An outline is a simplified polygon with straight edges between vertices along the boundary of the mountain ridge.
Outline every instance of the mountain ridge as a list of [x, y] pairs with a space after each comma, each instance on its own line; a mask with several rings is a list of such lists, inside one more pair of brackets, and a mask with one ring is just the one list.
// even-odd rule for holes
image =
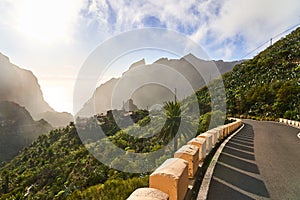
[[[212, 61], [202, 60], [190, 53], [180, 59], [176, 59], [160, 58], [151, 64], [145, 64], [145, 60], [143, 59], [133, 63], [128, 69], [127, 71], [123, 72], [122, 76], [117, 78], [113, 78], [97, 87], [92, 97], [84, 104], [82, 108], [77, 114], [79, 116], [90, 116], [96, 113], [104, 113], [108, 110], [113, 109], [120, 109], [121, 107], [112, 107], [111, 102], [113, 91], [120, 80], [126, 76], [130, 76], [131, 72], [137, 71], [138, 67], [144, 67], [146, 72], [147, 67], [154, 67], [167, 66], [167, 68], [171, 70], [175, 70], [184, 76], [190, 83], [194, 90], [196, 90], [201, 87], [205, 85], [203, 78], [199, 75], [199, 71], [201, 72], [202, 68], [215, 64], [221, 74], [225, 73], [233, 69], [235, 65], [240, 63], [240, 61], [232, 61], [228, 62], [220, 60], [216, 61]], [[141, 86], [138, 90], [134, 92], [132, 99], [136, 102], [138, 107], [144, 109], [169, 100], [173, 99], [173, 91], [171, 91], [166, 88], [152, 85], [153, 86]], [[202, 66], [193, 66], [188, 60], [192, 59], [198, 61]], [[143, 72], [139, 72], [140, 80], [150, 74], [143, 74]], [[217, 78], [218, 74], [211, 74], [212, 78]], [[156, 74], [151, 74], [154, 76]], [[127, 99], [123, 101], [127, 101]], [[98, 102], [95, 104], [93, 103]]]
[[[11, 101], [25, 107], [30, 113], [35, 120], [39, 120], [43, 118], [55, 127], [61, 127], [66, 125], [74, 119], [71, 114], [61, 114], [50, 107], [48, 103], [44, 99], [38, 80], [34, 74], [29, 70], [21, 68], [14, 64], [10, 62], [9, 57], [4, 55], [0, 52], [0, 72], [1, 70], [0, 79], [0, 101]], [[61, 120], [54, 120], [50, 116], [49, 118], [49, 113], [52, 113], [52, 115], [56, 115]]]
[[[82, 144], [76, 132], [74, 124], [71, 124], [63, 129], [52, 130], [49, 134], [40, 136], [31, 146], [22, 150], [18, 156], [0, 169], [0, 182], [4, 185], [0, 190], [0, 199], [22, 199], [28, 190], [26, 189], [33, 186], [28, 197], [46, 199], [112, 199], [118, 195], [122, 195], [122, 199], [126, 199], [135, 188], [142, 187], [146, 187], [148, 183], [147, 176], [134, 174], [128, 174], [111, 169], [97, 161], [93, 156], [89, 154]], [[260, 120], [266, 117], [264, 110], [272, 109], [273, 105], [275, 110], [282, 107], [282, 110], [278, 110], [279, 115], [275, 115], [268, 119], [274, 120], [289, 111], [298, 110], [300, 99], [299, 83], [300, 77], [300, 28], [290, 34], [285, 38], [277, 42], [257, 56], [236, 66], [232, 71], [223, 75], [223, 78], [227, 96], [228, 110], [228, 115], [236, 115], [249, 114], [251, 108], [253, 116], [257, 114], [256, 119]], [[133, 141], [123, 139], [127, 137], [124, 130], [117, 133], [108, 138], [129, 151], [134, 151], [134, 147], [139, 138], [132, 138]], [[206, 86], [197, 90], [198, 104], [200, 109], [209, 111], [211, 107], [209, 93]], [[203, 114], [200, 118], [204, 117], [204, 124], [209, 123], [209, 115]], [[87, 144], [96, 148], [98, 144], [101, 148], [101, 143], [91, 143]], [[126, 164], [126, 160], [121, 158], [116, 164]], [[133, 177], [137, 178], [141, 181], [144, 180], [144, 183], [138, 183], [131, 178]], [[182, 105], [190, 103], [188, 97]], [[147, 147], [144, 140], [140, 148]], [[153, 150], [157, 150], [161, 146], [152, 146]], [[272, 100], [277, 100], [277, 106]], [[287, 95], [295, 89], [295, 92]], [[163, 121], [157, 118], [153, 118], [159, 121]], [[216, 82], [212, 82], [212, 87]], [[99, 155], [103, 152], [99, 150]]]

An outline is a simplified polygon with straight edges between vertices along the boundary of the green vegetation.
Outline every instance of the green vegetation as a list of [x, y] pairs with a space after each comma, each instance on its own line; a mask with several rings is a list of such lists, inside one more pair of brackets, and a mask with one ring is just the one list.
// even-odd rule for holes
[[[114, 184], [122, 186], [122, 180], [129, 180], [134, 177], [143, 177], [143, 175], [131, 174], [117, 171], [109, 168], [98, 161], [90, 154], [81, 142], [76, 131], [74, 124], [71, 124], [63, 129], [52, 130], [49, 135], [42, 135], [27, 148], [26, 148], [16, 157], [9, 163], [2, 168], [0, 172], [0, 189], [1, 199], [24, 199], [28, 198], [41, 199], [64, 199], [74, 191], [81, 191], [86, 189], [91, 186], [98, 184]], [[140, 184], [133, 182], [132, 187], [127, 189], [127, 193], [131, 192]], [[141, 181], [141, 186], [145, 183]], [[116, 182], [110, 182], [114, 180]]]
[[[7, 164], [3, 163], [0, 172], [0, 200], [13, 199], [124, 199], [137, 188], [147, 186], [149, 173], [134, 174], [117, 171], [104, 165], [91, 155], [89, 151], [93, 152], [96, 158], [105, 155], [104, 159], [112, 160], [111, 167], [129, 167], [127, 158], [114, 158], [114, 148], [102, 145], [108, 141], [127, 152], [146, 153], [155, 151], [162, 148], [174, 138], [176, 131], [180, 133], [176, 138], [174, 144], [165, 151], [159, 159], [143, 161], [143, 163], [136, 162], [135, 165], [142, 165], [150, 168], [155, 164], [162, 162], [178, 148], [186, 143], [186, 139], [207, 130], [210, 123], [212, 114], [216, 114], [220, 118], [215, 118], [212, 123], [215, 127], [225, 120], [222, 116], [218, 102], [222, 101], [222, 97], [216, 97], [216, 103], [211, 106], [208, 88], [205, 87], [196, 92], [197, 99], [187, 98], [180, 102], [169, 102], [164, 105], [165, 112], [138, 110], [129, 114], [122, 111], [110, 111], [105, 115], [97, 115], [91, 118], [82, 119], [78, 118], [76, 123], [77, 127], [72, 123], [64, 129], [52, 130], [49, 134], [40, 136], [17, 156]], [[281, 117], [299, 120], [300, 100], [300, 27], [297, 30], [264, 51], [252, 59], [244, 62], [222, 77], [226, 88], [228, 115], [242, 115], [252, 117], [275, 119]], [[216, 80], [210, 83], [210, 88], [217, 90], [220, 89], [217, 83], [221, 80]], [[199, 109], [201, 116], [193, 116], [195, 109]], [[106, 137], [98, 135], [100, 129], [99, 124]], [[218, 110], [212, 113], [212, 106]], [[193, 128], [197, 129], [197, 133], [193, 132]]]
[[133, 178], [126, 180], [110, 180], [103, 184], [98, 185], [90, 187], [87, 189], [81, 192], [82, 191], [77, 190], [70, 195], [67, 199], [68, 200], [75, 200], [79, 199], [88, 200], [97, 200], [99, 199], [104, 200], [121, 199], [125, 199], [137, 188], [143, 187], [147, 187], [149, 180], [149, 176], [142, 178]]
[[[87, 119], [82, 119], [85, 123], [76, 129], [73, 123], [63, 129], [52, 130], [49, 134], [39, 136], [30, 146], [26, 148], [10, 162], [1, 168], [0, 173], [0, 199], [29, 199], [33, 198], [38, 199], [65, 199], [68, 197], [72, 199], [80, 198], [85, 199], [91, 199], [99, 197], [108, 197], [112, 194], [118, 194], [119, 196], [112, 199], [123, 199], [139, 187], [147, 186], [148, 182], [148, 173], [134, 174], [122, 172], [112, 169], [101, 163], [90, 154], [80, 139], [78, 134], [77, 129], [81, 129], [89, 134], [83, 140], [90, 151], [92, 151], [96, 157], [105, 155], [108, 159], [112, 157], [114, 151], [110, 147], [103, 149], [102, 142], [109, 140], [126, 151], [131, 152], [145, 153], [155, 151], [161, 148], [170, 141], [174, 137], [173, 132], [179, 129], [178, 125], [181, 113], [186, 111], [180, 109], [179, 103], [167, 103], [165, 107], [167, 109], [166, 114], [163, 112], [157, 112], [154, 117], [150, 117], [146, 111], [136, 111], [129, 116], [134, 120], [137, 119], [135, 124], [129, 125], [122, 130], [118, 129], [114, 118], [110, 116], [110, 110], [107, 115], [97, 116]], [[158, 163], [159, 164], [172, 155], [174, 149], [170, 148], [157, 160], [141, 163], [135, 162], [136, 166], [142, 164], [149, 168]], [[151, 121], [155, 125], [146, 129], [145, 136], [153, 135], [152, 137], [144, 138], [133, 137]], [[115, 158], [112, 162], [112, 167], [117, 167], [121, 165], [126, 167], [127, 163], [126, 158]], [[107, 138], [98, 138], [94, 136], [99, 130], [99, 122], [101, 127], [109, 133]], [[184, 135], [176, 140], [180, 146], [186, 143]], [[118, 117], [124, 116], [123, 114], [114, 116], [119, 121]], [[162, 120], [165, 115], [167, 116], [167, 121]], [[179, 119], [174, 123], [173, 118]], [[166, 138], [160, 138], [162, 134]], [[194, 122], [194, 127], [198, 124]]]
[[0, 103], [0, 163], [3, 161], [8, 161], [18, 154], [20, 150], [21, 150], [26, 146], [30, 145], [39, 135], [46, 133], [52, 129], [52, 126], [44, 120], [34, 121], [29, 113], [25, 108], [20, 106], [17, 104], [10, 102], [4, 101]]
[[[165, 104], [166, 116], [167, 116], [166, 119], [165, 125], [160, 133], [158, 140], [168, 141], [171, 139], [169, 138], [174, 138], [178, 132], [181, 120], [181, 113], [180, 104], [177, 102], [168, 102]], [[176, 138], [174, 141], [174, 147], [173, 151], [175, 152], [178, 148], [178, 141]]]
[[224, 75], [224, 82], [227, 95], [228, 113], [232, 115], [241, 115], [252, 116], [275, 119], [281, 117], [297, 120], [300, 120], [299, 112], [300, 114], [300, 27], [286, 37], [282, 39], [259, 54], [252, 59], [234, 67], [233, 71]]

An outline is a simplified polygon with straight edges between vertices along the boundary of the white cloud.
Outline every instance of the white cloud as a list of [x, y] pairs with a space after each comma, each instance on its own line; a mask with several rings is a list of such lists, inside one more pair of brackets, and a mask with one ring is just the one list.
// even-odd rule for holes
[[[90, 7], [89, 11], [97, 13], [92, 20], [98, 21], [100, 27], [102, 27], [101, 31], [106, 31], [110, 34], [115, 34], [136, 28], [141, 28], [148, 25], [143, 21], [147, 17], [152, 16], [158, 19], [160, 22], [159, 26], [164, 26], [170, 29], [181, 32], [189, 36], [194, 40], [210, 49], [220, 48], [218, 52], [224, 48], [224, 54], [211, 52], [212, 55], [228, 59], [237, 58], [241, 55], [236, 55], [237, 52], [248, 51], [256, 47], [257, 45], [273, 36], [290, 26], [300, 21], [298, 12], [300, 9], [300, 2], [297, 0], [291, 0], [281, 1], [267, 0], [263, 1], [259, 0], [221, 0], [217, 1], [211, 0], [202, 1], [186, 0], [177, 1], [171, 0], [156, 0], [148, 1], [144, 0], [136, 1], [126, 1], [118, 0], [110, 1], [94, 0]], [[112, 23], [109, 19], [113, 15], [116, 20]], [[230, 47], [233, 53], [228, 53]], [[95, 4], [97, 4], [97, 10], [95, 10]]]
[[[12, 26], [14, 29], [19, 31], [24, 36], [36, 42], [43, 42], [47, 44], [75, 42], [74, 40], [81, 44], [89, 43], [87, 48], [93, 49], [100, 42], [116, 34], [126, 31], [152, 25], [150, 20], [147, 25], [147, 19], [155, 19], [159, 20], [155, 26], [161, 26], [184, 33], [197, 42], [209, 48], [218, 46], [221, 48], [228, 48], [228, 43], [232, 46], [236, 45], [238, 49], [241, 48], [245, 51], [255, 47], [262, 42], [293, 24], [297, 23], [300, 19], [298, 12], [300, 9], [300, 4], [298, 0], [289, 0], [281, 1], [267, 0], [263, 1], [259, 0], [221, 0], [217, 1], [213, 0], [198, 1], [192, 0], [181, 0], [177, 1], [171, 0], [154, 0], [150, 1], [144, 0], [135, 1], [115, 0], [111, 1], [105, 0], [50, 0], [46, 1], [34, 0], [21, 0], [11, 1], [5, 0], [0, 2], [0, 8], [1, 14], [0, 23]], [[237, 38], [245, 40], [244, 44], [239, 43], [233, 39]], [[231, 38], [231, 41], [223, 42]]]
[[[228, 39], [239, 39], [242, 37], [245, 43], [241, 44], [236, 41], [232, 40], [232, 43], [236, 43], [235, 48], [239, 51], [248, 51], [256, 47], [261, 43], [269, 39], [273, 36], [281, 32], [290, 26], [300, 22], [299, 13], [300, 7], [300, 2], [296, 0], [277, 1], [269, 0], [262, 1], [260, 0], [243, 1], [237, 0], [228, 0], [223, 2], [218, 16], [212, 17], [209, 21], [206, 28], [214, 39], [213, 44], [216, 45], [220, 45], [221, 50], [224, 47], [221, 44]], [[235, 54], [231, 56], [238, 58]], [[195, 39], [204, 39], [199, 37]], [[227, 44], [225, 42], [225, 50]], [[198, 35], [195, 33], [194, 37]], [[201, 29], [199, 29], [200, 33]]]
[[[300, 21], [300, 0], [179, 0], [70, 0], [0, 0], [0, 34], [1, 40], [0, 51], [8, 55], [14, 63], [22, 67], [38, 72], [38, 76], [56, 76], [58, 72], [65, 73], [61, 68], [67, 66], [71, 66], [73, 71], [77, 71], [89, 53], [105, 40], [119, 33], [147, 26], [158, 26], [181, 32], [203, 46], [211, 57], [218, 59], [238, 59], [246, 53], [290, 26]], [[42, 87], [47, 91], [47, 84]]]

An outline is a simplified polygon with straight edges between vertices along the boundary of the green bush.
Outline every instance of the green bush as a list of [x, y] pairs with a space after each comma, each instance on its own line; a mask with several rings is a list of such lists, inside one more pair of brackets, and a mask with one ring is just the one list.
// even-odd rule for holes
[[86, 200], [99, 200], [97, 199], [106, 200], [122, 200], [128, 198], [133, 191], [138, 188], [143, 187], [147, 187], [148, 185], [149, 177], [147, 176], [143, 178], [133, 178], [126, 180], [121, 180], [117, 179], [113, 180], [109, 180], [104, 183], [99, 185], [93, 186], [83, 191], [76, 190], [66, 199], [70, 200], [75, 200], [79, 199]]

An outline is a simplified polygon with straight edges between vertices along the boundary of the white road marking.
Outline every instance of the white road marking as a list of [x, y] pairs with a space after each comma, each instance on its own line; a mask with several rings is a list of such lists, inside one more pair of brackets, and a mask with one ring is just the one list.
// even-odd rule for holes
[[297, 136], [300, 140], [300, 131]]

